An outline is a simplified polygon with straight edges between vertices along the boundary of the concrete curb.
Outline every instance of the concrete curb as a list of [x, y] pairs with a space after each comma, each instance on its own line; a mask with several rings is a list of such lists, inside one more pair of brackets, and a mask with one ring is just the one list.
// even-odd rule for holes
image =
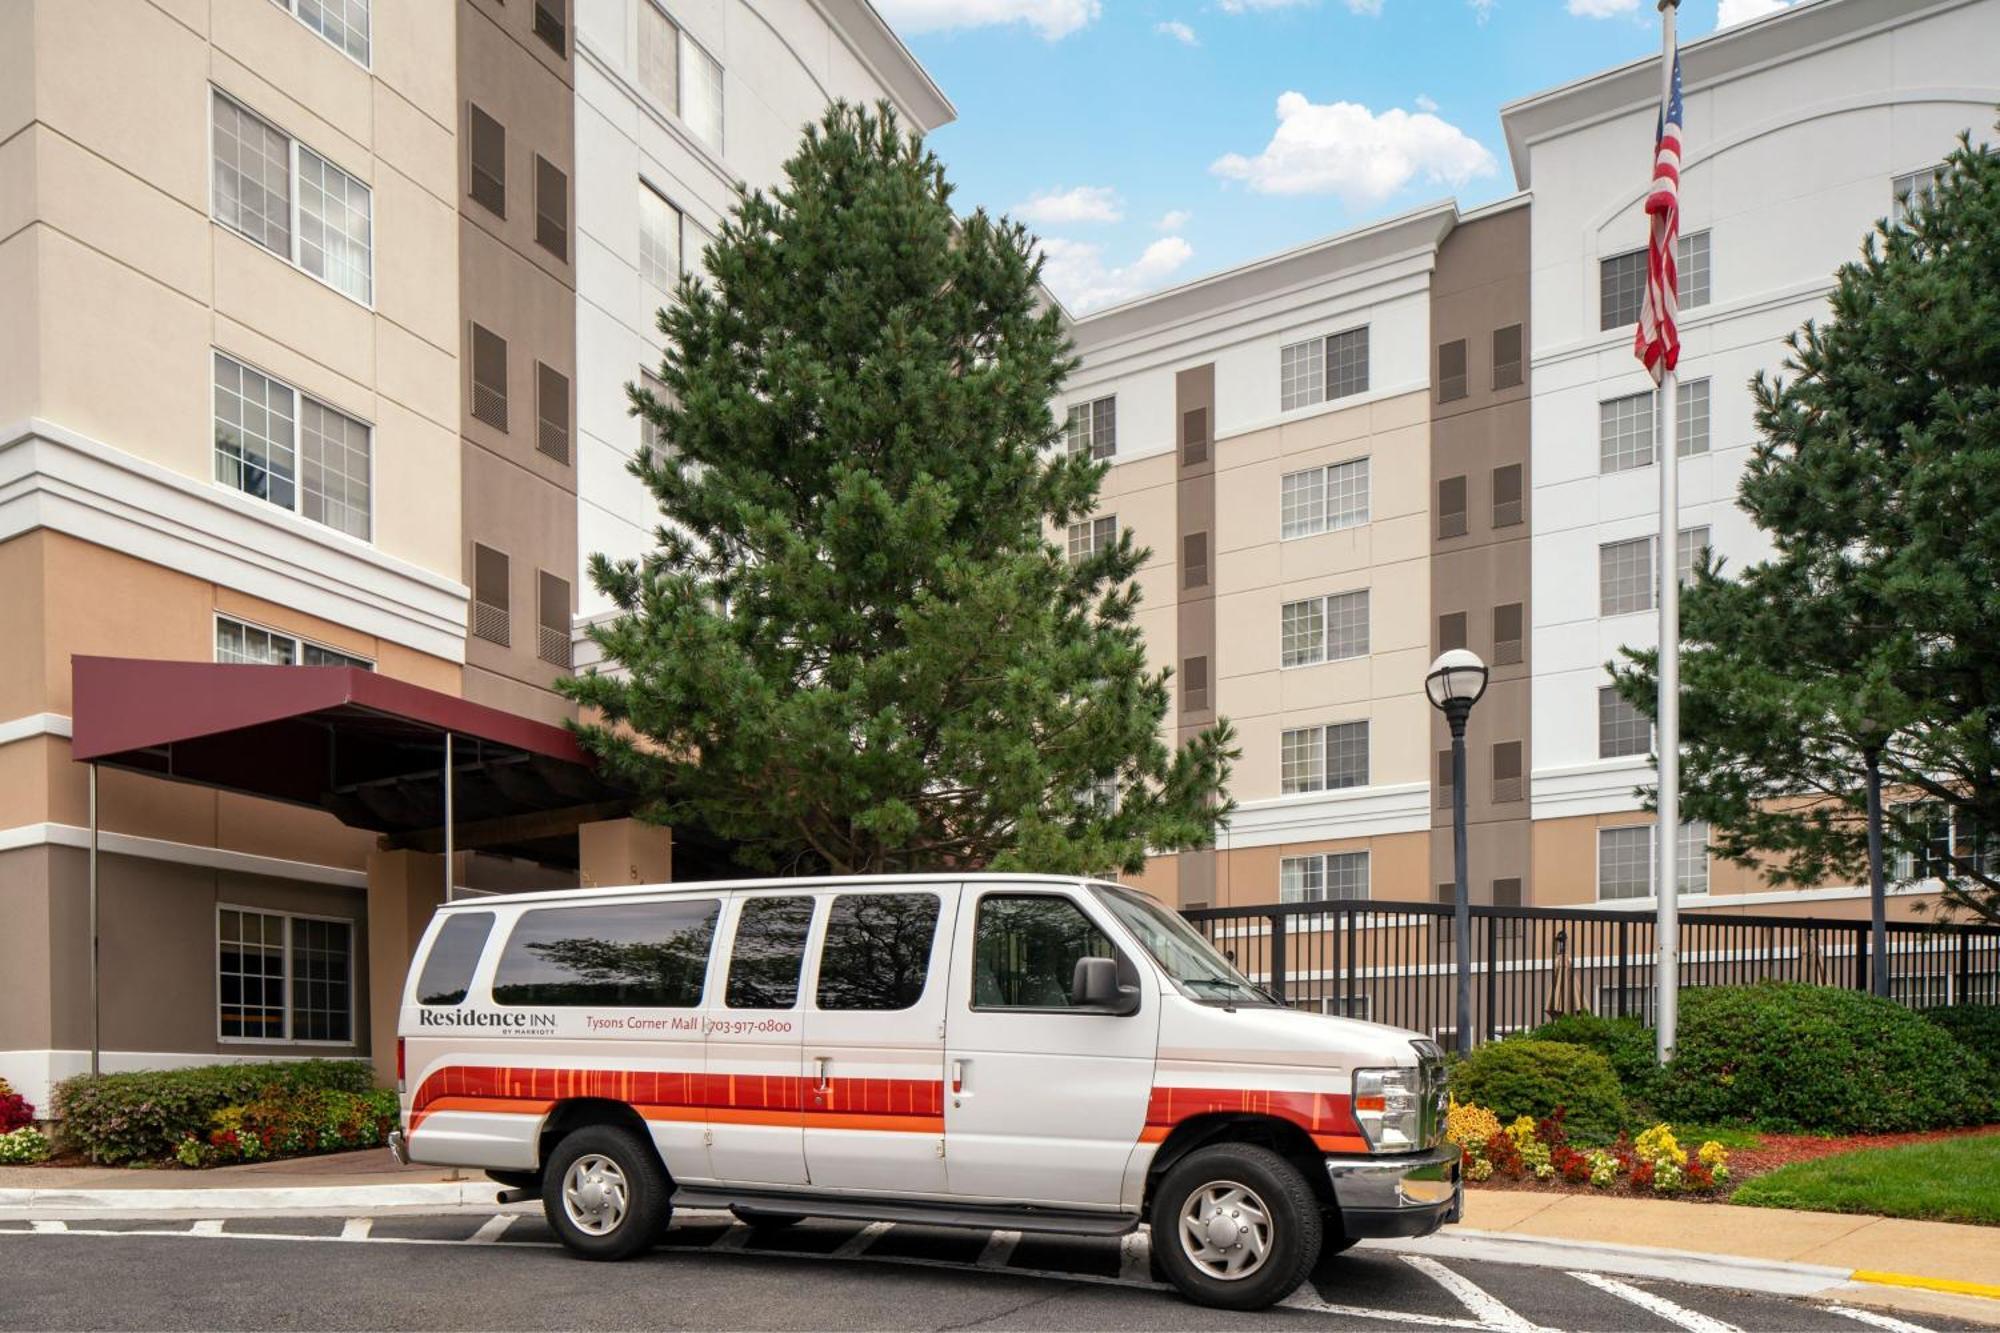
[[1401, 1252], [1558, 1268], [1572, 1268], [1795, 1296], [1814, 1296], [1855, 1280], [1852, 1269], [1655, 1247], [1609, 1244], [1527, 1234], [1473, 1230], [1460, 1226], [1419, 1239], [1363, 1243]]
[[493, 1205], [501, 1186], [485, 1180], [374, 1185], [133, 1189], [0, 1189], [0, 1211], [44, 1214], [91, 1212], [99, 1213], [216, 1212], [242, 1211], [359, 1210], [416, 1206]]

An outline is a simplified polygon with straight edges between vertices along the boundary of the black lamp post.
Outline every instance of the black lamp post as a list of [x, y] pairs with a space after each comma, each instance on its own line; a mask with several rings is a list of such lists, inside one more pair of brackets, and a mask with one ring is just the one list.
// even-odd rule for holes
[[1859, 725], [1864, 747], [1863, 754], [1866, 776], [1866, 826], [1870, 889], [1871, 947], [1870, 989], [1873, 994], [1882, 998], [1889, 998], [1890, 974], [1886, 935], [1886, 881], [1884, 860], [1881, 755], [1886, 738], [1886, 728], [1871, 718], [1864, 718]]
[[1431, 704], [1445, 715], [1452, 737], [1453, 833], [1455, 901], [1454, 908], [1456, 967], [1456, 1045], [1460, 1054], [1470, 1053], [1472, 1042], [1471, 982], [1466, 801], [1466, 768], [1465, 733], [1468, 715], [1485, 690], [1489, 670], [1477, 655], [1465, 649], [1449, 649], [1433, 662], [1424, 684]]

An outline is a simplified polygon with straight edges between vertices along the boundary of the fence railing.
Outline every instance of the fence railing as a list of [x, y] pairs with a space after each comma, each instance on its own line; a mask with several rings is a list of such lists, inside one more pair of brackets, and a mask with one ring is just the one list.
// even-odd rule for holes
[[[1335, 901], [1189, 910], [1185, 917], [1246, 974], [1292, 1006], [1371, 1019], [1450, 1039], [1455, 1037], [1456, 956], [1451, 906], [1434, 902]], [[1557, 1013], [1584, 1012], [1651, 1019], [1656, 961], [1653, 915], [1612, 909], [1472, 906], [1470, 910], [1474, 1040], [1481, 1041], [1540, 1024]], [[1768, 978], [1868, 990], [1873, 965], [1868, 921], [1708, 914], [1684, 910], [1680, 919], [1679, 987], [1744, 984]], [[1888, 926], [1887, 959], [1891, 997], [1912, 1008], [2000, 1001], [2000, 927], [1892, 921]]]

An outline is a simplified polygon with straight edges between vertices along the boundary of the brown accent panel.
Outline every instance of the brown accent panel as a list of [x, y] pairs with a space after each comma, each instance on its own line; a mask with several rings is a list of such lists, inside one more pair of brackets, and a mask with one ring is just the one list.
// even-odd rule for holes
[[[1467, 738], [1468, 876], [1474, 901], [1491, 901], [1498, 885], [1519, 901], [1539, 901], [1530, 856], [1528, 785], [1532, 771], [1528, 628], [1530, 517], [1526, 506], [1529, 439], [1527, 337], [1529, 283], [1528, 208], [1514, 207], [1462, 223], [1443, 241], [1432, 283], [1432, 335], [1439, 349], [1439, 382], [1431, 410], [1431, 470], [1438, 483], [1431, 564], [1432, 604], [1455, 614], [1440, 617], [1440, 646], [1462, 631], [1464, 643], [1492, 668], [1488, 689], [1470, 717]], [[1441, 766], [1434, 783], [1431, 881], [1442, 885], [1453, 879], [1449, 733], [1441, 717], [1433, 714], [1432, 735]]]
[[[1221, 674], [1217, 654], [1213, 567], [1218, 541], [1213, 430], [1214, 410], [1214, 366], [1210, 364], [1177, 373], [1175, 383], [1176, 458], [1178, 465], [1176, 492], [1175, 540], [1170, 548], [1178, 562], [1175, 659], [1185, 668], [1198, 659], [1204, 676], [1198, 698], [1185, 678], [1180, 682], [1179, 740], [1184, 742], [1215, 718], [1213, 681]], [[1191, 860], [1180, 875], [1184, 896], [1189, 882], [1203, 873]], [[1213, 901], [1206, 890], [1192, 896]]]

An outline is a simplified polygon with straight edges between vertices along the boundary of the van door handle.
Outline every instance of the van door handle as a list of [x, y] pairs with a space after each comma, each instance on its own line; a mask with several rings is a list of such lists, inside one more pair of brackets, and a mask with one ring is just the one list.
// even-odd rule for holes
[[965, 1071], [969, 1062], [964, 1059], [955, 1059], [952, 1064], [951, 1090], [954, 1096], [963, 1094], [965, 1090]]
[[828, 1069], [830, 1061], [827, 1056], [815, 1057], [815, 1082], [816, 1090], [823, 1093], [829, 1089]]

